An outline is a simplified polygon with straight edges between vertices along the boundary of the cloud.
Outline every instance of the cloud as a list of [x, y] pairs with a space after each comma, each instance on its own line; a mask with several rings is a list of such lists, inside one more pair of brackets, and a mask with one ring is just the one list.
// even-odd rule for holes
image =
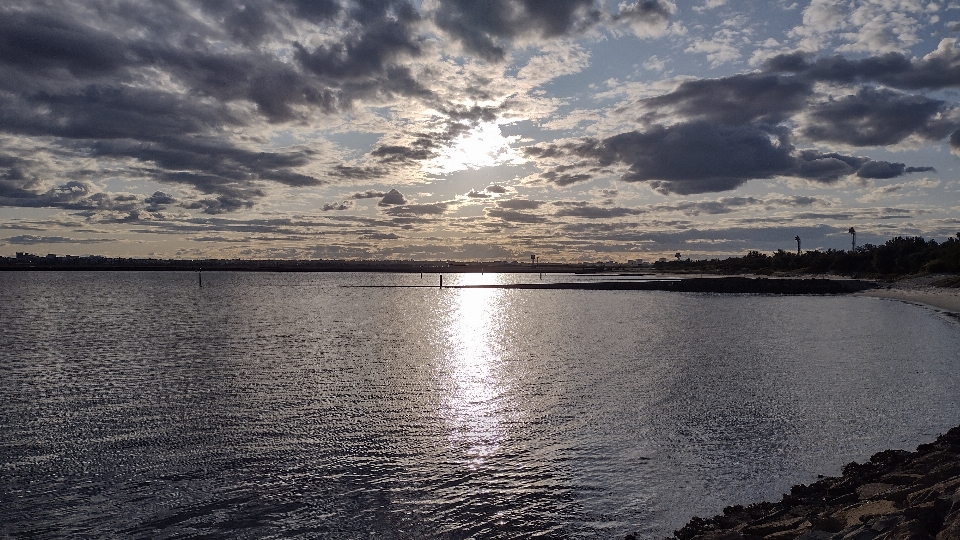
[[430, 97], [432, 92], [417, 81], [404, 60], [422, 55], [421, 39], [414, 31], [422, 18], [410, 2], [402, 0], [389, 0], [384, 2], [359, 2], [352, 4], [349, 17], [358, 24], [348, 26], [346, 34], [328, 44], [320, 45], [311, 50], [299, 42], [294, 43], [294, 58], [303, 69], [314, 76], [328, 88], [338, 109], [348, 109], [355, 100], [366, 98], [380, 99], [391, 96]]
[[600, 207], [581, 202], [558, 202], [553, 204], [562, 207], [554, 214], [559, 217], [574, 217], [592, 219], [607, 219], [639, 215], [645, 212], [641, 210], [619, 207]]
[[602, 166], [618, 163], [628, 166], [621, 179], [628, 182], [646, 182], [654, 189], [663, 193], [688, 194], [731, 190], [753, 178], [770, 178], [791, 169], [793, 162], [788, 145], [773, 142], [769, 133], [747, 126], [727, 126], [700, 121], [667, 127], [657, 125], [645, 132], [636, 131], [619, 134], [601, 141], [587, 140], [582, 144], [565, 149], [579, 156], [595, 158]]
[[73, 238], [58, 236], [19, 235], [5, 239], [7, 244], [18, 245], [55, 244], [88, 244], [109, 243], [117, 241], [113, 238], [91, 239]]
[[437, 202], [439, 203], [419, 204], [406, 204], [387, 207], [383, 212], [393, 216], [423, 216], [442, 215], [451, 207], [451, 202]]
[[154, 194], [144, 199], [144, 203], [146, 204], [149, 211], [157, 211], [177, 202], [175, 198], [160, 191], [156, 191]]
[[594, 0], [491, 0], [483, 2], [472, 0], [440, 0], [438, 9], [434, 15], [437, 26], [461, 43], [464, 49], [488, 61], [500, 61], [504, 59], [508, 48], [514, 40], [522, 38], [553, 38], [581, 33], [600, 20], [601, 14]]
[[385, 194], [377, 205], [382, 207], [406, 204], [406, 199], [400, 192], [395, 189], [391, 189], [388, 193]]
[[945, 102], [921, 96], [905, 95], [888, 90], [863, 87], [854, 94], [814, 104], [806, 114], [805, 124], [799, 132], [805, 137], [812, 140], [847, 144], [857, 146], [875, 146], [895, 144], [914, 134], [929, 140], [941, 139], [949, 133], [951, 123], [938, 121], [938, 117], [945, 107]]
[[350, 196], [351, 199], [358, 200], [376, 198], [383, 198], [388, 194], [385, 192], [374, 190], [368, 190], [364, 192], [355, 193]]
[[[857, 173], [872, 160], [813, 150], [796, 151], [786, 140], [782, 129], [773, 133], [752, 125], [727, 125], [698, 121], [668, 127], [656, 126], [644, 132], [637, 131], [622, 133], [603, 140], [585, 139], [575, 143], [529, 147], [525, 150], [528, 156], [592, 160], [593, 167], [626, 166], [619, 179], [628, 182], [643, 182], [659, 193], [685, 195], [733, 190], [749, 180], [779, 177], [796, 177], [823, 183], [832, 183], [845, 176]], [[560, 186], [568, 185], [569, 179], [580, 177], [587, 181], [593, 177], [589, 174], [566, 172], [570, 166], [560, 165], [541, 173], [541, 177]], [[875, 174], [883, 165], [872, 165], [863, 174]], [[910, 168], [910, 172], [929, 169], [925, 168]], [[909, 171], [904, 167], [901, 174]]]
[[486, 216], [490, 218], [499, 219], [506, 222], [519, 223], [526, 223], [531, 224], [548, 222], [544, 216], [537, 214], [533, 214], [516, 210], [500, 208], [486, 209]]
[[839, 55], [810, 60], [810, 54], [794, 53], [779, 55], [767, 61], [764, 67], [768, 73], [792, 73], [807, 81], [845, 83], [880, 83], [890, 87], [902, 90], [935, 90], [960, 86], [960, 49], [956, 48], [952, 40], [943, 39], [935, 51], [920, 59], [911, 59], [901, 53], [892, 53], [855, 60], [851, 60]]
[[644, 100], [643, 106], [654, 113], [669, 108], [686, 120], [703, 120], [728, 124], [744, 124], [758, 122], [770, 124], [780, 123], [802, 109], [813, 92], [812, 85], [800, 80], [773, 75], [745, 74], [716, 79], [703, 79], [684, 81], [674, 90], [666, 94]]
[[859, 168], [857, 173], [857, 177], [875, 179], [886, 179], [898, 177], [907, 173], [926, 172], [936, 171], [931, 167], [907, 167], [902, 163], [892, 163], [884, 161], [869, 161]]
[[506, 200], [501, 200], [497, 202], [497, 206], [501, 208], [516, 210], [531, 210], [536, 209], [546, 203], [541, 201], [526, 199], [508, 199]]
[[658, 37], [668, 33], [670, 19], [677, 12], [676, 4], [669, 0], [639, 0], [635, 2], [621, 2], [618, 7], [618, 12], [613, 16], [613, 20], [630, 28], [636, 37], [645, 38]]
[[330, 211], [342, 211], [347, 210], [353, 207], [352, 201], [343, 201], [338, 203], [329, 203], [323, 204], [320, 208], [320, 210], [325, 212]]

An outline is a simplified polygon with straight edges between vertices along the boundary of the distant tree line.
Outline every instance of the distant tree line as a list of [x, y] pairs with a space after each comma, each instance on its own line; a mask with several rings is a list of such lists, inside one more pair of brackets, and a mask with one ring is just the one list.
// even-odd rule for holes
[[831, 273], [847, 275], [870, 275], [887, 276], [923, 273], [960, 273], [960, 233], [941, 243], [919, 237], [895, 237], [880, 245], [866, 244], [851, 250], [816, 250], [797, 253], [779, 250], [770, 255], [756, 251], [749, 251], [745, 256], [700, 261], [682, 260], [659, 262], [654, 265], [658, 270], [670, 272], [698, 272], [728, 274], [744, 273], [771, 274], [776, 272], [795, 273]]

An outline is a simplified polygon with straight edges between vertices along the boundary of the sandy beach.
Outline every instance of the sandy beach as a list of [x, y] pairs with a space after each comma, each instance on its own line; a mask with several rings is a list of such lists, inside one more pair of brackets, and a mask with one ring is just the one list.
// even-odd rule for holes
[[934, 283], [948, 276], [944, 274], [932, 274], [925, 276], [903, 279], [888, 286], [856, 293], [863, 296], [892, 299], [928, 305], [933, 307], [960, 314], [960, 288], [935, 287]]

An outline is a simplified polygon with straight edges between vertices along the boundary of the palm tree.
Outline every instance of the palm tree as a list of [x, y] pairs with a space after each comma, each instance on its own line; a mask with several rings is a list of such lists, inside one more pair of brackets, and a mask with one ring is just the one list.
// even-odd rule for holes
[[850, 227], [848, 231], [848, 233], [852, 235], [852, 251], [855, 251], [856, 245], [856, 232], [854, 228]]
[[801, 239], [798, 234], [795, 238], [796, 241], [798, 246], [798, 252], [797, 250], [798, 257], [801, 253]]

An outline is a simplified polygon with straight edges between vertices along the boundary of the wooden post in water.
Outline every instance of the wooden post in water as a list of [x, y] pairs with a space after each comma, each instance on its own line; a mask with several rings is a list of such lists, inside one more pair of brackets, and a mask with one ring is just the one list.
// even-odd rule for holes
[[198, 283], [200, 288], [202, 288], [202, 268], [198, 268]]
[[439, 288], [441, 288], [442, 290], [443, 284], [443, 278], [442, 274], [440, 274], [439, 279]]

